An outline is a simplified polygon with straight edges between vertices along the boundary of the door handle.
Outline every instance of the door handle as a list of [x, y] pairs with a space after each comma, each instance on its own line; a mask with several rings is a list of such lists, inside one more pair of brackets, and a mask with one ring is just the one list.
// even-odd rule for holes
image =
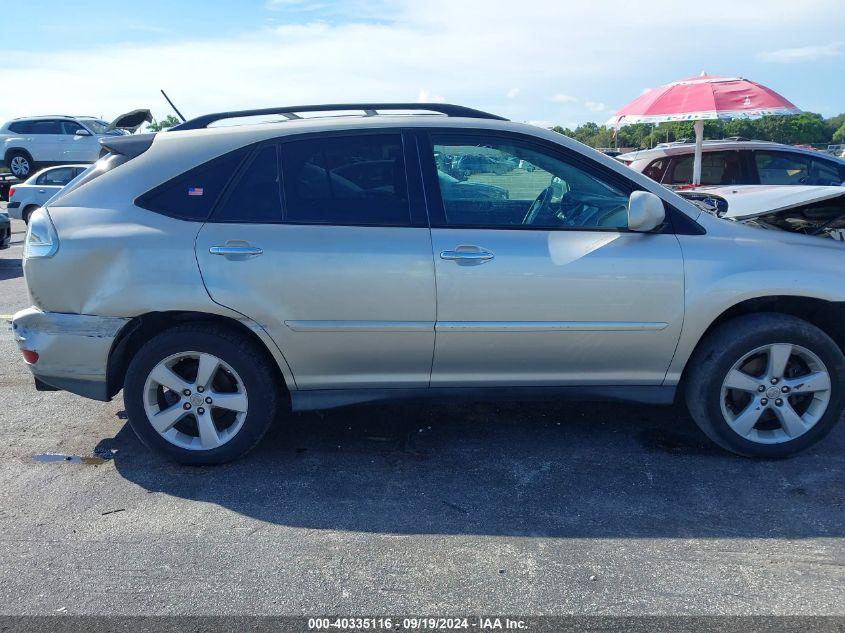
[[473, 262], [484, 262], [492, 259], [496, 256], [491, 252], [482, 249], [466, 250], [461, 250], [468, 247], [459, 247], [454, 250], [445, 250], [440, 253], [440, 259], [447, 260]]
[[38, 193], [46, 193], [46, 190], [44, 189], [40, 189], [39, 188]]
[[262, 248], [252, 246], [228, 245], [224, 245], [222, 246], [211, 246], [209, 249], [209, 253], [216, 255], [231, 256], [244, 256], [248, 257], [261, 255], [264, 252]]

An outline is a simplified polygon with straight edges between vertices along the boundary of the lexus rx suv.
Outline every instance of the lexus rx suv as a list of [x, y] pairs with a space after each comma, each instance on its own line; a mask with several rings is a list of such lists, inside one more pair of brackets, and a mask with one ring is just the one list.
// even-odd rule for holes
[[[830, 239], [741, 225], [718, 217], [635, 171], [562, 135], [464, 107], [444, 104], [331, 104], [204, 115], [161, 134], [104, 138], [107, 155], [31, 215], [25, 243], [24, 270], [32, 306], [14, 315], [13, 333], [40, 390], [61, 389], [105, 402], [122, 390], [130, 425], [145, 444], [184, 464], [221, 463], [247, 453], [283, 411], [327, 408], [379, 400], [431, 398], [571, 397], [667, 404], [684, 399], [695, 422], [718, 445], [742, 456], [779, 457], [805, 449], [824, 437], [841, 417], [845, 387], [845, 284], [842, 277], [845, 245]], [[434, 156], [486, 156], [510, 169], [469, 171], [462, 186], [443, 187]], [[225, 120], [273, 116], [279, 121], [225, 126]], [[342, 110], [363, 116], [324, 116]]]

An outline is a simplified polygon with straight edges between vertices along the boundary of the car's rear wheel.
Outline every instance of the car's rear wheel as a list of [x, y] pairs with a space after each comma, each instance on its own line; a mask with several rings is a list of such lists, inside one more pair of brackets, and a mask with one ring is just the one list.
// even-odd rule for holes
[[21, 217], [25, 224], [28, 224], [31, 217], [32, 213], [40, 207], [37, 205], [30, 205], [25, 208], [22, 212]]
[[14, 151], [8, 156], [6, 161], [10, 171], [16, 178], [23, 179], [27, 178], [35, 171], [35, 164], [29, 155], [24, 152]]
[[801, 319], [788, 315], [764, 313], [740, 317], [724, 324], [706, 338], [691, 358], [686, 387], [687, 403], [692, 417], [705, 434], [722, 447], [737, 454], [754, 457], [784, 457], [808, 448], [828, 434], [841, 417], [845, 387], [845, 357], [835, 342], [820, 329]]
[[133, 358], [128, 368], [124, 385], [124, 399], [130, 425], [144, 443], [180, 463], [195, 465], [224, 463], [242, 456], [255, 446], [270, 426], [276, 414], [280, 386], [264, 350], [250, 340], [226, 328], [208, 324], [186, 324], [166, 331], [147, 342]]

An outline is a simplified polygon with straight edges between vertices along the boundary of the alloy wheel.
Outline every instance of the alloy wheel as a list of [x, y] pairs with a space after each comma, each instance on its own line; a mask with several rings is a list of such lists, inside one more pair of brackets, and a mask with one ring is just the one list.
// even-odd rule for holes
[[149, 374], [144, 386], [143, 405], [150, 424], [167, 441], [181, 448], [192, 450], [210, 450], [220, 447], [233, 438], [242, 427], [248, 411], [248, 398], [243, 381], [235, 370], [215, 355], [203, 352], [187, 351], [171, 355], [158, 363]]
[[818, 356], [802, 346], [785, 343], [778, 343], [760, 347], [748, 353], [735, 363], [723, 380], [721, 392], [721, 410], [731, 429], [740, 436], [752, 442], [764, 444], [776, 444], [790, 441], [806, 433], [818, 423], [826, 411], [831, 397], [831, 380], [828, 370]]
[[17, 154], [10, 162], [9, 168], [13, 175], [19, 178], [28, 175], [30, 170], [30, 164], [26, 157]]

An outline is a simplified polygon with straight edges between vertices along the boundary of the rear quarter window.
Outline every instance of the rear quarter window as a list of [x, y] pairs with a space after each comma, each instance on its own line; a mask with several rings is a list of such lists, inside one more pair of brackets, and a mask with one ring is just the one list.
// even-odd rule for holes
[[194, 221], [205, 221], [236, 171], [252, 148], [242, 148], [216, 158], [177, 176], [137, 198], [135, 204], [140, 207], [151, 211], [179, 219]]

